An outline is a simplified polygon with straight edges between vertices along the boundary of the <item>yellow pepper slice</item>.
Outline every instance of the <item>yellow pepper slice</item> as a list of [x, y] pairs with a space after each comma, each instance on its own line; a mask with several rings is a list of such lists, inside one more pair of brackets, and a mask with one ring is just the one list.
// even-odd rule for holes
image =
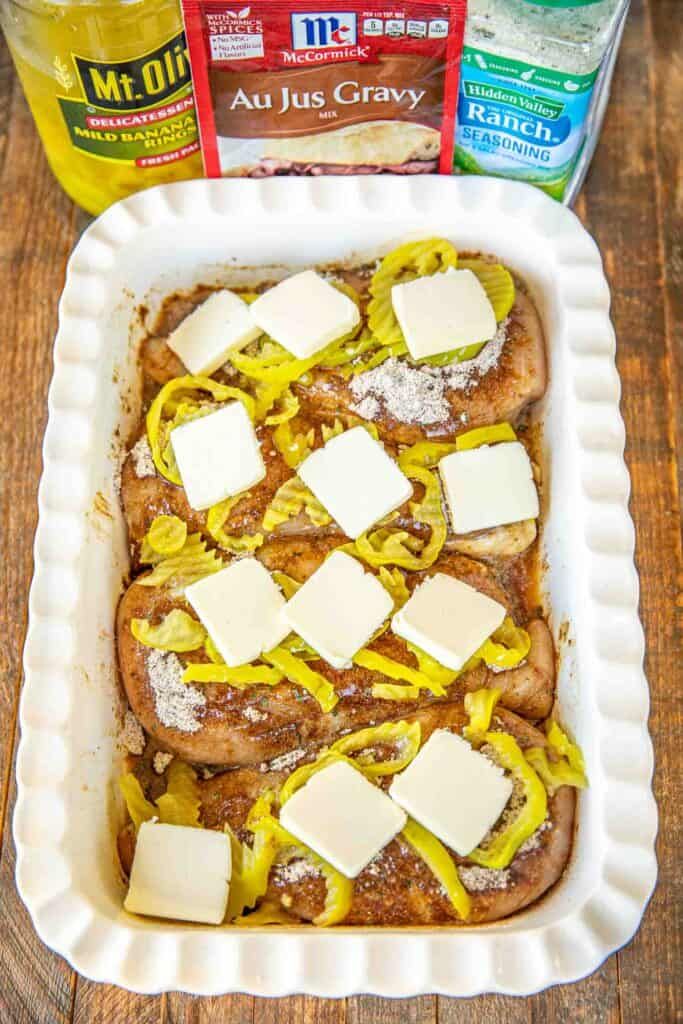
[[398, 460], [399, 467], [405, 472], [416, 466], [426, 469], [433, 469], [444, 456], [453, 452], [457, 446], [453, 443], [443, 442], [421, 441], [403, 450], [400, 454]]
[[330, 359], [350, 341], [355, 338], [361, 329], [361, 321], [353, 329], [332, 342], [320, 351], [305, 359], [297, 359], [291, 356], [277, 365], [271, 365], [267, 357], [249, 356], [241, 352], [234, 352], [229, 355], [229, 360], [239, 372], [266, 385], [285, 387], [301, 378], [318, 364], [326, 363]]
[[300, 464], [311, 452], [315, 437], [314, 429], [312, 428], [305, 433], [299, 432], [293, 433], [290, 422], [287, 421], [278, 425], [273, 432], [273, 441], [276, 447], [283, 457], [287, 465], [292, 469], [296, 469]]
[[284, 849], [291, 848], [315, 865], [325, 877], [327, 892], [324, 911], [314, 919], [314, 924], [326, 926], [338, 923], [346, 916], [351, 904], [353, 889], [352, 883], [287, 831], [270, 813], [270, 796], [257, 800], [247, 819], [247, 827], [255, 834], [253, 850], [244, 843], [237, 857], [238, 868], [236, 878], [234, 868], [227, 914], [228, 921], [253, 905], [266, 892], [269, 874], [278, 852]]
[[328, 525], [332, 520], [324, 507], [299, 477], [294, 476], [282, 484], [277, 490], [266, 510], [263, 519], [263, 530], [272, 531], [285, 522], [299, 515], [303, 510], [314, 525], [321, 526]]
[[320, 655], [296, 633], [292, 632], [282, 642], [281, 646], [286, 650], [299, 658], [303, 661], [320, 660]]
[[159, 515], [153, 520], [145, 536], [153, 553], [165, 556], [177, 553], [183, 546], [187, 538], [187, 526], [185, 522], [175, 515]]
[[417, 659], [419, 670], [425, 675], [429, 677], [436, 686], [444, 688], [450, 686], [458, 677], [461, 673], [467, 669], [467, 663], [460, 671], [456, 671], [449, 669], [442, 665], [435, 659], [424, 651], [408, 641], [407, 646]]
[[192, 768], [184, 762], [174, 759], [168, 769], [168, 780], [166, 792], [156, 800], [160, 822], [167, 824], [180, 825], [188, 827], [203, 827], [199, 819], [201, 803], [196, 774]]
[[526, 759], [542, 780], [550, 796], [553, 796], [558, 789], [563, 786], [570, 786], [576, 788], [586, 788], [588, 784], [585, 774], [577, 771], [571, 767], [566, 759], [562, 758], [555, 760], [549, 760], [546, 749], [539, 747], [533, 747], [526, 750]]
[[230, 836], [232, 851], [232, 876], [230, 884], [226, 920], [230, 921], [243, 914], [244, 910], [254, 907], [259, 898], [264, 895], [267, 889], [270, 871], [278, 851], [277, 839], [273, 833], [259, 826], [260, 821], [269, 815], [272, 794], [265, 794], [258, 798], [249, 813], [246, 826], [254, 835], [253, 846], [241, 842], [227, 825], [226, 830]]
[[464, 706], [469, 718], [469, 723], [463, 730], [464, 737], [471, 741], [481, 741], [484, 735], [490, 728], [493, 712], [501, 696], [501, 691], [494, 688], [483, 688], [467, 693], [464, 698]]
[[269, 384], [255, 381], [253, 385], [255, 402], [254, 411], [254, 421], [257, 423], [264, 421], [276, 403], [288, 390], [289, 386], [288, 382], [280, 383], [273, 383]]
[[199, 533], [189, 535], [183, 547], [178, 553], [164, 558], [154, 557], [156, 564], [152, 572], [147, 575], [137, 577], [134, 581], [136, 585], [151, 587], [168, 585], [180, 588], [221, 569], [224, 563], [216, 551], [207, 550], [207, 545]]
[[145, 798], [141, 785], [135, 775], [130, 772], [121, 776], [118, 781], [119, 787], [125, 802], [130, 817], [137, 833], [141, 824], [157, 815], [157, 807]]
[[194, 663], [186, 666], [183, 676], [183, 683], [224, 683], [241, 690], [256, 685], [276, 686], [282, 679], [282, 673], [276, 669], [262, 665], [245, 665], [230, 667], [224, 664], [206, 663]]
[[124, 799], [131, 819], [137, 832], [142, 823], [158, 816], [160, 823], [186, 825], [190, 827], [203, 827], [199, 819], [199, 814], [201, 802], [196, 781], [196, 774], [190, 766], [174, 759], [168, 770], [168, 780], [166, 793], [158, 798], [154, 804], [145, 798], [140, 782], [133, 773], [126, 773], [119, 780], [119, 787]]
[[[446, 692], [442, 686], [420, 671], [374, 651], [362, 649], [353, 657], [354, 663], [371, 671], [377, 672], [392, 679], [409, 683], [419, 691], [424, 689], [436, 696], [444, 696]], [[373, 696], [382, 697], [384, 684], [374, 684], [372, 690]]]
[[553, 760], [548, 757], [548, 751], [541, 747], [530, 748], [526, 752], [527, 759], [542, 779], [550, 795], [554, 794], [559, 787], [566, 785], [578, 788], [586, 788], [588, 784], [583, 756], [580, 748], [567, 737], [556, 721], [552, 720], [545, 724], [549, 749], [555, 756]]
[[[314, 761], [301, 766], [291, 773], [281, 787], [278, 798], [281, 807], [315, 774], [337, 761], [345, 761], [371, 779], [401, 771], [413, 760], [419, 750], [421, 731], [419, 723], [411, 723], [400, 721], [367, 728], [340, 738], [328, 749], [323, 750]], [[389, 744], [402, 744], [402, 751], [392, 760], [376, 762], [367, 753], [356, 758], [349, 757], [353, 753], [366, 751], [374, 745], [384, 745]]]
[[394, 611], [397, 611], [409, 600], [410, 594], [403, 574], [397, 566], [390, 570], [381, 565], [378, 575], [379, 580], [392, 598], [394, 605]]
[[321, 927], [328, 927], [342, 922], [348, 914], [351, 907], [353, 895], [353, 882], [311, 851], [309, 857], [322, 873], [326, 883], [326, 896], [323, 911], [314, 919], [313, 923]]
[[224, 664], [224, 661], [213, 641], [208, 633], [207, 633], [204, 645], [205, 653], [213, 664], [220, 665]]
[[346, 428], [340, 419], [337, 417], [332, 425], [323, 423], [321, 427], [321, 434], [324, 445], [332, 438], [344, 432]]
[[359, 337], [349, 340], [326, 358], [321, 364], [322, 368], [331, 369], [341, 367], [347, 370], [347, 365], [368, 351], [376, 348], [377, 342], [370, 331], [363, 329]]
[[435, 836], [412, 819], [409, 819], [401, 833], [404, 838], [426, 864], [446, 891], [452, 906], [461, 919], [467, 920], [471, 910], [471, 900], [459, 877], [456, 865], [445, 847]]
[[233, 535], [226, 533], [223, 527], [232, 510], [239, 501], [246, 496], [249, 492], [241, 492], [240, 494], [230, 497], [210, 507], [207, 513], [207, 529], [212, 538], [224, 549], [233, 554], [240, 554], [255, 550], [263, 544], [264, 540], [263, 535], [259, 533], [252, 535]]
[[455, 450], [460, 451], [469, 450], [480, 446], [517, 440], [517, 436], [511, 425], [505, 421], [498, 424], [476, 428], [458, 436], [455, 442]]
[[338, 752], [330, 751], [324, 751], [313, 761], [298, 767], [287, 777], [278, 794], [278, 801], [281, 807], [316, 774], [325, 768], [336, 762], [344, 761], [355, 767], [350, 759]]
[[278, 669], [288, 680], [296, 685], [300, 686], [315, 698], [324, 712], [329, 712], [335, 707], [339, 699], [331, 683], [320, 674], [313, 670], [299, 658], [281, 645], [263, 655], [263, 659]]
[[273, 834], [279, 847], [284, 848], [291, 847], [316, 866], [323, 875], [326, 883], [326, 896], [323, 911], [312, 921], [317, 926], [326, 927], [339, 923], [347, 916], [351, 905], [353, 893], [353, 883], [284, 828], [276, 819], [270, 817], [261, 821], [257, 827], [262, 827]]
[[396, 757], [385, 761], [375, 761], [362, 754], [354, 758], [354, 762], [366, 776], [372, 778], [396, 773], [408, 766], [417, 754], [421, 740], [421, 727], [419, 722], [398, 721], [385, 723], [360, 730], [342, 737], [332, 744], [330, 751], [348, 756], [359, 751], [364, 751], [375, 745], [396, 744], [400, 749]]
[[216, 401], [223, 402], [233, 399], [240, 400], [253, 420], [255, 409], [254, 399], [243, 390], [222, 384], [207, 376], [193, 375], [185, 375], [168, 381], [162, 388], [152, 403], [146, 417], [147, 434], [155, 466], [161, 475], [175, 484], [183, 485], [177, 467], [170, 463], [164, 452], [168, 441], [161, 429], [167, 403], [177, 400], [180, 394], [188, 392], [208, 391]]
[[435, 474], [419, 466], [411, 464], [404, 471], [408, 477], [423, 484], [424, 494], [421, 502], [410, 502], [410, 511], [416, 521], [429, 526], [431, 531], [428, 541], [412, 536], [406, 531], [386, 527], [361, 535], [355, 542], [356, 552], [369, 564], [376, 567], [388, 564], [393, 564], [412, 571], [419, 571], [432, 565], [441, 551], [447, 535], [447, 525], [442, 506], [440, 485]]
[[131, 633], [138, 642], [146, 646], [166, 651], [183, 652], [196, 650], [204, 644], [206, 637], [204, 626], [182, 609], [175, 608], [166, 615], [158, 625], [153, 625], [147, 619], [133, 618], [130, 623]]
[[579, 746], [571, 741], [563, 731], [555, 720], [550, 720], [546, 725], [546, 729], [547, 739], [550, 746], [558, 755], [566, 757], [572, 768], [578, 772], [585, 773], [585, 764], [582, 752]]
[[510, 617], [506, 616], [502, 624], [480, 648], [477, 653], [486, 663], [490, 668], [501, 670], [512, 668], [520, 664], [527, 656], [530, 650], [531, 642], [529, 635], [524, 629], [516, 626]]
[[449, 267], [456, 267], [458, 260], [457, 251], [446, 239], [433, 238], [421, 241], [405, 243], [393, 250], [384, 257], [372, 278], [369, 289], [371, 298], [368, 307], [368, 325], [373, 335], [383, 347], [387, 347], [397, 343], [405, 345], [402, 332], [396, 318], [391, 300], [391, 289], [396, 283], [409, 281], [415, 278], [445, 271]]
[[271, 573], [274, 579], [283, 592], [287, 600], [288, 600], [300, 589], [301, 585], [289, 575], [279, 570], [275, 570]]
[[300, 407], [300, 403], [297, 397], [293, 395], [292, 390], [288, 387], [281, 396], [281, 409], [277, 412], [271, 413], [265, 417], [265, 425], [277, 425], [286, 422], [298, 414]]
[[508, 315], [515, 301], [515, 288], [513, 279], [509, 271], [502, 265], [479, 259], [461, 259], [458, 265], [459, 269], [470, 269], [480, 281], [492, 305], [497, 323], [502, 322]]
[[499, 763], [512, 774], [521, 785], [525, 796], [525, 802], [520, 812], [507, 827], [500, 831], [486, 847], [477, 847], [467, 856], [475, 863], [483, 867], [499, 869], [507, 867], [524, 841], [532, 835], [545, 820], [547, 813], [547, 797], [545, 788], [541, 780], [527, 760], [513, 737], [507, 733], [486, 732], [483, 740], [494, 748]]

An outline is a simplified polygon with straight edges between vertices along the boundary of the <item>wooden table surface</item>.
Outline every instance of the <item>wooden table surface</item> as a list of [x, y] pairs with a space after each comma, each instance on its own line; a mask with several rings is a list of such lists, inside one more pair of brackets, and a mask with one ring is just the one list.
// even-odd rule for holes
[[683, 1021], [682, 833], [681, 776], [681, 627], [681, 581], [680, 486], [677, 461], [683, 423], [680, 388], [683, 297], [683, 249], [680, 236], [683, 195], [678, 143], [683, 80], [683, 59], [675, 44], [680, 35], [681, 0], [633, 0], [603, 136], [576, 211], [600, 244], [612, 290], [632, 495], [652, 706], [650, 725], [656, 752], [655, 788], [660, 810], [659, 884], [636, 938], [588, 979], [525, 999], [489, 996], [466, 1001], [432, 997], [395, 1001], [366, 997], [329, 1001], [298, 997], [267, 1001], [244, 996], [198, 999], [178, 994], [147, 998], [84, 980], [41, 944], [16, 893], [11, 819], [15, 796], [13, 765], [17, 739], [16, 721], [36, 513], [36, 499], [57, 306], [68, 256], [87, 219], [60, 191], [47, 166], [7, 51], [0, 40], [0, 348], [7, 358], [0, 379], [0, 521], [3, 539], [0, 569], [0, 1024], [31, 1022], [230, 1024], [443, 1024], [578, 1021], [642, 1024]]

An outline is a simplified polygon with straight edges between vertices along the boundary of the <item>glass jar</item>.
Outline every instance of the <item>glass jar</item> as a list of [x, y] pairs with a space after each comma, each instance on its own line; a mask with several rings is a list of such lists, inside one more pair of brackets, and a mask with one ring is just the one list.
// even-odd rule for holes
[[70, 197], [94, 215], [113, 202], [133, 192], [158, 183], [201, 176], [202, 170], [189, 62], [178, 0], [105, 0], [84, 3], [43, 0], [0, 0], [0, 18], [19, 76], [54, 174]]
[[579, 188], [597, 141], [608, 96], [611, 76], [630, 0], [469, 0], [459, 98], [455, 166], [456, 172], [496, 174], [534, 183], [559, 199], [570, 203]]

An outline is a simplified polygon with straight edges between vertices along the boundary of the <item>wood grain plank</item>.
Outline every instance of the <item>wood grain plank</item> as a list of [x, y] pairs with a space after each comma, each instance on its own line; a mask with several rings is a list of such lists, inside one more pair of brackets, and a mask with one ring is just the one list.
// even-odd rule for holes
[[346, 1000], [330, 1000], [299, 996], [280, 999], [255, 999], [253, 1024], [345, 1024], [346, 1016]]
[[0, 860], [0, 1020], [18, 1024], [22, 1022], [54, 1022], [70, 1020], [75, 976], [68, 966], [40, 943], [14, 887], [14, 850], [8, 824], [15, 798], [15, 787], [9, 785], [15, 740], [15, 720], [20, 681], [20, 661], [25, 629], [27, 592], [32, 569], [32, 544], [36, 515], [36, 494], [41, 462], [41, 441], [46, 415], [46, 393], [51, 370], [50, 352], [56, 323], [56, 310], [67, 258], [75, 237], [73, 206], [58, 188], [47, 166], [31, 118], [19, 88], [10, 89], [8, 106], [6, 64], [0, 62], [3, 97], [0, 107], [9, 117], [9, 128], [0, 167], [0, 332], [3, 345], [3, 371], [0, 375], [0, 406], [11, 420], [11, 429], [4, 430], [0, 455], [0, 519], [10, 555], [0, 560], [0, 606], [3, 610], [3, 628], [0, 634], [0, 830], [4, 832]]
[[[44, 946], [36, 934], [27, 912], [19, 897], [14, 880], [15, 852], [10, 830], [6, 829], [0, 859], [0, 1023], [5, 1024], [67, 1024], [71, 1018], [76, 975], [63, 960]], [[16, 794], [16, 785], [13, 779], [9, 802], [12, 807]]]
[[170, 993], [167, 998], [164, 1024], [229, 1024], [253, 1024], [255, 998], [243, 995], [197, 998], [180, 993]]
[[[681, 644], [672, 612], [678, 595], [676, 576], [681, 567], [679, 524], [680, 485], [675, 458], [683, 427], [679, 391], [683, 303], [679, 123], [682, 60], [675, 50], [680, 4], [673, 0], [638, 1], [633, 4], [604, 134], [579, 210], [601, 245], [613, 289], [627, 429], [642, 588], [641, 605], [648, 638], [648, 669], [653, 695], [651, 724], [658, 760], [656, 788], [663, 814], [659, 848], [661, 885], [636, 940], [588, 980], [524, 1000], [490, 997], [467, 1001], [440, 999], [427, 999], [394, 1001], [362, 997], [340, 1002], [309, 999], [257, 1000], [242, 996], [198, 1000], [181, 994], [146, 999], [79, 979], [39, 942], [13, 885], [14, 850], [6, 828], [0, 854], [0, 1022], [114, 1021], [166, 1021], [178, 1024], [345, 1024], [409, 1022], [451, 1024], [476, 1020], [494, 1024], [517, 1021], [672, 1021], [683, 1018], [681, 884], [677, 864], [683, 817], [673, 789], [680, 770], [681, 713], [675, 682], [681, 675], [676, 656]], [[52, 180], [18, 88], [12, 88], [6, 49], [0, 39], [0, 336], [5, 340], [5, 363], [0, 380], [2, 408], [12, 408], [12, 431], [5, 433], [0, 451], [0, 519], [12, 540], [11, 556], [0, 568], [0, 602], [8, 626], [0, 636], [0, 830], [14, 802], [14, 787], [9, 785], [32, 540], [50, 350], [65, 259], [83, 221]]]
[[437, 999], [433, 996], [424, 996], [412, 999], [386, 999], [370, 996], [361, 996], [347, 1000], [347, 1024], [437, 1024]]
[[4, 36], [0, 36], [0, 176], [2, 172], [6, 150], [10, 119], [10, 109], [14, 85], [14, 74], [12, 62]]
[[674, 406], [675, 420], [674, 424], [678, 474], [679, 508], [683, 506], [683, 190], [680, 185], [683, 175], [683, 161], [680, 134], [680, 113], [683, 102], [683, 58], [677, 32], [670, 28], [678, 24], [681, 12], [679, 0], [650, 0], [648, 50], [656, 57], [649, 64], [654, 102], [654, 115], [651, 129], [654, 135], [656, 170], [656, 193], [658, 202], [659, 228], [664, 278], [666, 337], [670, 363], [670, 392]]
[[115, 986], [98, 984], [78, 976], [75, 988], [72, 1015], [73, 1024], [161, 1024], [165, 1020], [164, 1011], [165, 998], [161, 996], [146, 996], [126, 991]]
[[[675, 98], [661, 81], [677, 67], [673, 51], [678, 4], [634, 3], [606, 128], [606, 146], [600, 150], [585, 196], [585, 219], [602, 249], [614, 296], [613, 314], [618, 338], [617, 359], [623, 385], [622, 409], [627, 429], [627, 459], [633, 480], [632, 508], [637, 532], [637, 560], [641, 581], [641, 609], [647, 640], [646, 664], [652, 699], [650, 725], [656, 752], [655, 790], [661, 815], [658, 848], [660, 872], [658, 889], [636, 937], [618, 956], [622, 1020], [626, 1022], [677, 1020], [683, 1016], [683, 948], [681, 910], [683, 892], [679, 862], [683, 815], [673, 790], [679, 771], [683, 713], [680, 701], [680, 621], [674, 612], [680, 599], [681, 560], [679, 491], [675, 453], [677, 423], [671, 318], [667, 313], [666, 276], [681, 272], [673, 253], [677, 241], [667, 226], [664, 240], [661, 233], [669, 212], [663, 210], [660, 189], [675, 190], [675, 180], [663, 184], [673, 165], [673, 123], [669, 122], [658, 139], [666, 152], [659, 163], [653, 116], [655, 81], [660, 81], [659, 102], [672, 114]], [[652, 45], [649, 11], [657, 18], [659, 41], [656, 50]]]

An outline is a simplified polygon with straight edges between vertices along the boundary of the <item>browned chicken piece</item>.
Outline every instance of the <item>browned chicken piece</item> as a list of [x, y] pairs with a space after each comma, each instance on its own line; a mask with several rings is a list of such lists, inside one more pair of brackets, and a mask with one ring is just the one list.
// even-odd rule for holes
[[[207, 512], [192, 510], [181, 486], [172, 483], [155, 471], [149, 457], [143, 461], [137, 455], [138, 443], [146, 444], [143, 433], [123, 463], [120, 491], [134, 568], [138, 567], [139, 544], [157, 515], [177, 515], [186, 522], [189, 531], [201, 531], [210, 540], [206, 530]], [[273, 427], [260, 426], [257, 431], [266, 470], [265, 478], [242, 497], [232, 509], [224, 525], [225, 533], [239, 536], [244, 534], [283, 535], [331, 534], [344, 537], [340, 527], [333, 521], [326, 527], [316, 527], [304, 511], [269, 532], [263, 528], [263, 516], [279, 487], [295, 475], [273, 442]], [[448, 534], [444, 547], [475, 557], [487, 558], [510, 558], [524, 552], [536, 538], [536, 523], [531, 520], [465, 535]], [[430, 527], [415, 520], [410, 507], [413, 501], [420, 501], [424, 492], [422, 484], [416, 482], [412, 498], [397, 510], [391, 526], [425, 538], [429, 537]], [[297, 416], [290, 422], [293, 434], [313, 432], [313, 450], [323, 445], [320, 420]], [[386, 445], [387, 454], [397, 459], [399, 450], [396, 446]]]
[[445, 547], [471, 557], [484, 559], [505, 558], [512, 558], [526, 551], [537, 537], [536, 520], [527, 520], [468, 534], [449, 534]]
[[[473, 902], [468, 924], [502, 919], [532, 903], [560, 878], [571, 852], [575, 798], [573, 789], [562, 786], [548, 802], [548, 814], [543, 827], [522, 846], [508, 868], [500, 870], [484, 869], [450, 852]], [[353, 903], [344, 925], [463, 924], [431, 870], [400, 836], [387, 845], [354, 881]], [[258, 770], [247, 768], [228, 771], [200, 783], [202, 821], [207, 828], [222, 829], [227, 822], [243, 841], [250, 842], [250, 833], [244, 827], [247, 815], [256, 798], [266, 790], [278, 791], [292, 769], [316, 757], [314, 748], [287, 770]], [[271, 872], [266, 900], [282, 905], [291, 914], [308, 923], [323, 910], [326, 889], [323, 876], [307, 863], [301, 872], [276, 863]], [[461, 703], [447, 703], [429, 707], [401, 718], [420, 722], [422, 743], [439, 727], [460, 733], [468, 718]], [[547, 744], [543, 733], [509, 711], [498, 709], [491, 727], [512, 734], [522, 749]], [[128, 873], [134, 850], [134, 832], [127, 826], [119, 835], [119, 852], [124, 870]], [[391, 776], [381, 779], [382, 787], [389, 788]]]
[[[418, 701], [393, 702], [373, 697], [372, 688], [379, 674], [357, 665], [345, 670], [336, 670], [320, 658], [306, 664], [331, 682], [340, 700], [331, 712], [323, 713], [317, 701], [300, 687], [284, 681], [275, 686], [255, 685], [242, 690], [223, 684], [196, 684], [207, 701], [197, 712], [198, 725], [190, 732], [165, 724], [158, 711], [159, 699], [150, 670], [150, 650], [132, 637], [130, 619], [137, 617], [157, 622], [175, 606], [191, 610], [182, 599], [164, 588], [149, 588], [133, 583], [121, 599], [117, 619], [118, 656], [123, 682], [131, 707], [144, 728], [163, 748], [190, 761], [222, 765], [245, 765], [261, 762], [297, 748], [329, 741], [342, 732], [408, 713], [439, 700], [425, 691]], [[493, 674], [483, 663], [458, 677], [449, 690], [449, 699], [485, 685], [500, 688], [504, 705], [536, 719], [550, 712], [554, 683], [554, 665], [537, 656], [535, 645], [553, 650], [547, 627], [540, 621], [529, 625], [533, 645], [525, 666]], [[319, 567], [327, 553], [338, 544], [338, 538], [276, 538], [258, 551], [257, 556], [269, 570], [282, 570], [301, 583]], [[503, 604], [512, 613], [517, 601], [499, 585], [494, 573], [483, 564], [455, 554], [443, 554], [427, 572], [409, 573], [405, 579], [410, 591], [427, 576], [439, 571], [453, 575]], [[402, 639], [388, 630], [369, 645], [370, 649], [414, 668], [417, 662]], [[179, 672], [181, 662], [205, 660], [202, 653], [196, 651], [186, 655], [166, 655], [167, 661]]]
[[[383, 440], [395, 443], [411, 444], [421, 440], [451, 440], [457, 435], [473, 428], [506, 420], [514, 424], [527, 406], [543, 395], [548, 381], [543, 331], [537, 311], [531, 299], [518, 287], [508, 323], [505, 343], [497, 363], [481, 374], [475, 373], [467, 385], [456, 389], [447, 388], [445, 396], [451, 412], [443, 421], [427, 425], [403, 422], [391, 415], [380, 399], [381, 410], [373, 419]], [[177, 297], [168, 304], [153, 333], [142, 345], [141, 356], [143, 373], [159, 385], [188, 371], [167, 346], [165, 339], [168, 333], [210, 293], [210, 289], [199, 289], [195, 295]], [[354, 413], [355, 401], [348, 379], [336, 370], [315, 368], [306, 383], [296, 382], [294, 388], [308, 416], [330, 418]], [[218, 379], [235, 376], [228, 365], [213, 375]], [[447, 377], [448, 367], [442, 373]]]
[[[162, 514], [179, 516], [187, 525], [189, 532], [200, 531], [210, 540], [206, 530], [207, 512], [194, 510], [189, 504], [183, 487], [172, 483], [156, 472], [151, 475], [146, 467], [145, 475], [140, 475], [136, 467], [135, 446], [123, 464], [121, 476], [121, 498], [134, 564], [136, 564], [140, 544], [155, 517]], [[257, 431], [266, 471], [264, 479], [236, 503], [222, 527], [227, 534], [252, 535], [262, 531], [263, 516], [278, 488], [294, 474], [272, 442], [272, 427], [259, 427]], [[303, 514], [284, 525], [290, 530], [295, 529], [303, 533], [312, 528], [310, 521]]]
[[[445, 394], [451, 412], [443, 421], [426, 425], [402, 421], [391, 415], [379, 396], [380, 411], [370, 417], [376, 425], [383, 440], [395, 443], [410, 444], [423, 440], [449, 440], [470, 429], [503, 421], [516, 422], [524, 409], [545, 393], [547, 373], [543, 332], [537, 312], [529, 297], [518, 290], [515, 303], [511, 311], [504, 345], [497, 364], [480, 375], [474, 375], [468, 385], [457, 389], [447, 388]], [[356, 404], [349, 379], [336, 371], [317, 368], [312, 373], [311, 384], [296, 385], [295, 389], [309, 414], [325, 416], [353, 412]], [[445, 380], [448, 367], [442, 371]]]

